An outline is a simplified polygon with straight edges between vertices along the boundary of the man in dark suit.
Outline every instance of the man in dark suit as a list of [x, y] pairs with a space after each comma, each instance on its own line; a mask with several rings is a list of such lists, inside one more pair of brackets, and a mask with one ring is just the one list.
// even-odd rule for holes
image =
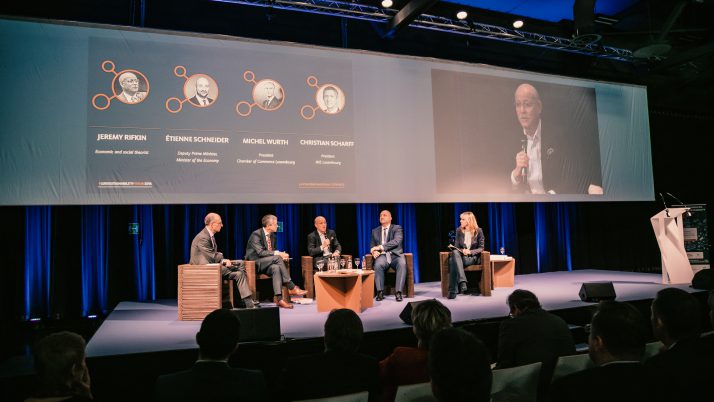
[[236, 350], [238, 346], [240, 327], [240, 319], [229, 310], [219, 309], [207, 315], [201, 325], [200, 330], [196, 335], [196, 341], [199, 347], [199, 356], [193, 367], [188, 370], [176, 373], [163, 375], [158, 378], [155, 389], [155, 401], [268, 401], [268, 396], [264, 375], [259, 371], [236, 368], [231, 368], [228, 363], [229, 358]]
[[263, 108], [267, 110], [272, 110], [278, 108], [281, 104], [283, 99], [276, 96], [276, 84], [272, 81], [268, 81], [264, 86], [266, 99], [262, 102]]
[[[552, 118], [551, 125], [542, 126], [541, 113], [543, 108], [539, 94], [534, 86], [525, 83], [518, 86], [515, 93], [515, 103], [516, 115], [525, 135], [521, 137], [521, 151], [515, 155], [515, 165], [510, 175], [511, 184], [516, 191], [537, 194], [603, 194], [599, 156], [598, 132], [585, 133], [589, 136], [580, 135], [577, 128], [559, 125]], [[594, 113], [588, 109], [582, 113]]]
[[340, 244], [337, 239], [335, 231], [327, 228], [326, 219], [321, 216], [315, 218], [314, 223], [316, 230], [310, 233], [307, 238], [308, 255], [313, 257], [313, 267], [317, 266], [318, 261], [326, 259], [327, 257], [334, 256], [339, 258], [342, 249]]
[[496, 369], [514, 367], [537, 362], [542, 362], [540, 388], [544, 390], [551, 377], [556, 360], [560, 356], [575, 354], [575, 345], [569, 327], [563, 319], [543, 309], [536, 295], [527, 290], [517, 289], [509, 295], [507, 300], [512, 318], [501, 322], [499, 331], [497, 365]]
[[223, 226], [221, 216], [215, 213], [208, 213], [204, 219], [205, 227], [194, 238], [191, 245], [189, 264], [196, 265], [200, 265], [216, 263], [221, 264], [221, 271], [223, 278], [235, 281], [236, 287], [246, 308], [254, 308], [255, 306], [251, 296], [252, 294], [247, 283], [245, 268], [243, 261], [238, 261], [234, 264], [229, 260], [224, 258], [223, 254], [218, 251], [214, 235], [220, 232]]
[[207, 78], [203, 77], [199, 77], [196, 81], [196, 95], [188, 100], [193, 104], [203, 107], [210, 105], [214, 100], [208, 96], [210, 89], [210, 82]]
[[261, 221], [263, 227], [253, 232], [249, 237], [246, 249], [245, 259], [251, 261], [255, 261], [256, 269], [256, 274], [265, 274], [272, 277], [272, 283], [274, 291], [274, 301], [279, 307], [291, 309], [294, 306], [287, 300], [283, 300], [282, 295], [282, 287], [284, 283], [287, 287], [290, 295], [305, 295], [307, 292], [301, 289], [292, 282], [289, 271], [286, 266], [285, 262], [289, 257], [288, 253], [282, 252], [277, 249], [277, 237], [275, 233], [277, 230], [277, 217], [273, 215], [264, 215]]
[[592, 402], [639, 402], [652, 401], [649, 380], [640, 361], [645, 349], [646, 333], [646, 321], [640, 312], [629, 304], [612, 301], [607, 301], [600, 304], [591, 321], [589, 339], [589, 356], [596, 366], [565, 376], [554, 381], [549, 392], [549, 400], [553, 402]]
[[406, 278], [406, 262], [403, 252], [403, 231], [400, 225], [392, 225], [392, 217], [390, 211], [384, 210], [379, 214], [380, 226], [373, 229], [370, 244], [371, 247], [370, 252], [374, 258], [373, 268], [375, 272], [375, 284], [377, 291], [376, 300], [380, 301], [384, 299], [384, 271], [390, 267], [394, 268], [396, 271], [395, 297], [396, 301], [402, 301], [402, 293]]
[[324, 353], [293, 358], [289, 359], [285, 367], [282, 384], [283, 388], [282, 395], [290, 395], [284, 399], [291, 400], [320, 398], [369, 391], [370, 401], [375, 401], [379, 394], [378, 364], [376, 359], [357, 353], [363, 337], [363, 325], [358, 315], [350, 309], [336, 309], [330, 313], [324, 325], [324, 341], [325, 349]]
[[666, 288], [659, 291], [652, 303], [652, 312], [651, 316], [653, 333], [664, 345], [664, 350], [658, 354], [649, 358], [645, 363], [645, 367], [654, 380], [657, 400], [679, 400], [683, 401], [712, 400], [711, 383], [711, 371], [714, 360], [714, 346], [705, 339], [700, 338], [702, 314], [699, 304], [695, 297], [684, 290], [676, 288]]

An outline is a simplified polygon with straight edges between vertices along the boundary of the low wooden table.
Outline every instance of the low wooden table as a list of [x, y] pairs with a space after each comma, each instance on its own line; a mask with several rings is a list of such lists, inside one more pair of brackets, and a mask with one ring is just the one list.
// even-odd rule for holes
[[493, 287], [514, 287], [515, 261], [514, 257], [497, 255], [491, 254], [490, 259], [492, 273]]
[[374, 271], [368, 270], [359, 270], [346, 269], [336, 271], [318, 272], [314, 274], [315, 293], [318, 312], [328, 312], [338, 308], [347, 308], [352, 310], [359, 314], [367, 308], [373, 307], [374, 303]]

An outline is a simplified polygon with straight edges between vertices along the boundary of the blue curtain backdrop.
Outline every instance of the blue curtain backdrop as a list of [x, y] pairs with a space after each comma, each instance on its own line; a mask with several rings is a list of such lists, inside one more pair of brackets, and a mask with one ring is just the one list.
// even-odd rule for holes
[[276, 206], [276, 214], [279, 221], [283, 222], [283, 232], [277, 234], [277, 246], [280, 251], [285, 251], [291, 256], [290, 267], [290, 271], [291, 277], [295, 280], [301, 277], [301, 273], [300, 256], [303, 254], [299, 248], [299, 237], [303, 234], [303, 229], [300, 224], [300, 211], [301, 205], [295, 204], [282, 204]]
[[414, 283], [420, 283], [418, 246], [417, 241], [417, 235], [418, 231], [414, 204], [410, 203], [396, 204], [396, 216], [394, 217], [395, 223], [402, 226], [404, 233], [404, 252], [409, 252], [413, 254], [413, 263]]
[[139, 232], [133, 238], [134, 269], [137, 300], [140, 301], [155, 300], [155, 276], [154, 251], [153, 218], [153, 210], [151, 205], [141, 205], [133, 207], [133, 222], [137, 222], [139, 226]]
[[52, 314], [51, 303], [52, 263], [52, 206], [32, 206], [25, 209], [25, 260], [24, 273], [25, 319], [34, 318], [48, 317]]
[[245, 252], [248, 238], [253, 231], [261, 227], [260, 222], [261, 217], [258, 214], [258, 210], [256, 206], [251, 204], [252, 205], [237, 205], [233, 207], [233, 214], [235, 221], [228, 226], [233, 228], [233, 245], [235, 252], [235, 257], [229, 257], [233, 259], [244, 259]]
[[487, 237], [487, 249], [493, 253], [500, 253], [499, 249], [503, 247], [506, 254], [512, 256], [517, 260], [519, 259], [518, 252], [519, 248], [515, 216], [515, 209], [513, 203], [488, 203], [488, 218], [489, 234]]
[[363, 256], [369, 252], [370, 246], [372, 228], [379, 226], [379, 206], [375, 204], [357, 204], [356, 207], [357, 215], [357, 232], [358, 248], [357, 252], [358, 256]]
[[[314, 213], [315, 217], [322, 216], [326, 218], [328, 228], [336, 229], [337, 225], [335, 214], [335, 204], [314, 204]], [[312, 228], [314, 225], [314, 218], [305, 226]], [[337, 234], [339, 235], [339, 231]]]
[[81, 210], [81, 257], [82, 297], [82, 316], [107, 312], [108, 274], [109, 234], [109, 209], [105, 206], [84, 206]]
[[538, 272], [546, 272], [567, 270], [572, 272], [571, 243], [571, 226], [574, 221], [574, 213], [575, 209], [573, 205], [564, 203], [536, 203], [534, 206], [536, 241], [537, 267]]

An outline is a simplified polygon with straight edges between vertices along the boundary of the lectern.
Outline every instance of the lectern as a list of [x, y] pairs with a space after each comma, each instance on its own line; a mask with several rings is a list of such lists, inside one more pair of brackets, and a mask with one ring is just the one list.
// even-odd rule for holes
[[690, 210], [688, 208], [670, 208], [662, 211], [651, 217], [651, 221], [661, 254], [662, 264], [662, 284], [690, 284], [693, 277], [693, 272], [684, 247], [684, 240], [682, 215]]

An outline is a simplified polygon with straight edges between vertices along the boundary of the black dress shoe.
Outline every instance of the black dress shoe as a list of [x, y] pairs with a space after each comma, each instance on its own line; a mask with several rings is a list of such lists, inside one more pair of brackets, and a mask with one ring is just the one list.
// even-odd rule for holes
[[466, 294], [468, 289], [467, 284], [466, 282], [461, 282], [459, 285], [459, 293], [464, 294]]
[[455, 292], [449, 292], [447, 298], [450, 299], [455, 299], [457, 295]]
[[378, 291], [376, 297], [376, 301], [380, 301], [384, 299], [384, 295], [382, 290]]
[[403, 300], [402, 295], [402, 293], [400, 292], [396, 292], [395, 298], [397, 302], [401, 302]]

